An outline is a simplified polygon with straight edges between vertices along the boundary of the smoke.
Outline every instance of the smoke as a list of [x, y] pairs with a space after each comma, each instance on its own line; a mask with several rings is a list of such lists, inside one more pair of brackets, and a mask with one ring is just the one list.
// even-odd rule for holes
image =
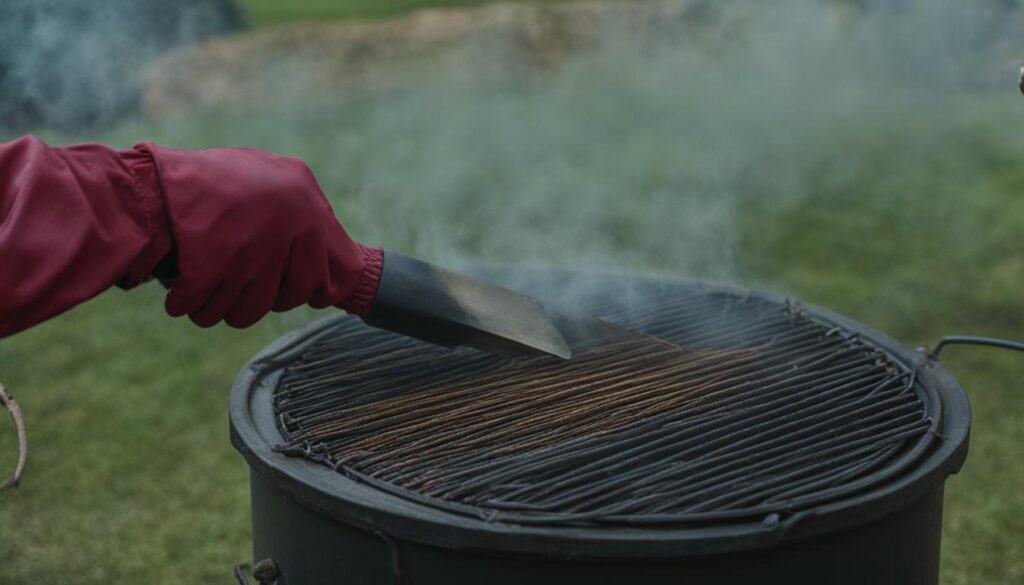
[[365, 240], [441, 260], [468, 257], [500, 261], [654, 270], [719, 279], [736, 279], [741, 224], [753, 208], [798, 206], [827, 189], [890, 171], [898, 181], [901, 167], [935, 163], [937, 151], [956, 152], [957, 112], [948, 111], [963, 95], [1011, 87], [1012, 67], [1000, 61], [998, 44], [1007, 28], [1004, 13], [942, 1], [861, 7], [792, 0], [767, 7], [746, 4], [707, 22], [711, 30], [697, 43], [693, 39], [663, 36], [638, 42], [609, 25], [598, 49], [571, 60], [555, 74], [521, 87], [460, 88], [435, 87], [358, 106], [359, 116], [342, 118], [337, 135], [307, 153], [336, 198], [339, 215]]
[[185, 0], [168, 4], [160, 0], [96, 0], [88, 2], [73, 0], [5, 0], [0, 6], [0, 129], [48, 126], [67, 130], [109, 123], [136, 109], [138, 98], [138, 73], [145, 64], [172, 47], [193, 42], [219, 32], [241, 28], [240, 16], [230, 0]]
[[[303, 157], [311, 164], [343, 223], [360, 240], [456, 267], [479, 260], [576, 268], [649, 271], [720, 280], [751, 281], [750, 259], [764, 253], [766, 237], [787, 227], [772, 220], [823, 198], [875, 201], [876, 207], [900, 219], [911, 210], [926, 216], [953, 201], [947, 192], [921, 192], [921, 172], [956, 181], [982, 172], [964, 161], [983, 132], [1016, 143], [1015, 132], [987, 112], [1012, 111], [1016, 64], [1012, 61], [1018, 14], [998, 3], [915, 0], [903, 2], [822, 2], [787, 0], [773, 3], [745, 2], [700, 4], [698, 26], [637, 28], [606, 21], [599, 39], [552, 71], [476, 84], [465, 82], [482, 60], [509, 63], [508, 43], [478, 39], [459, 57], [431, 66], [432, 82], [376, 95], [337, 100], [312, 90], [312, 72], [268, 67], [288, 98], [284, 104], [222, 110], [125, 125], [107, 138], [126, 146], [145, 138], [181, 147], [249, 145]], [[881, 225], [865, 225], [850, 232], [850, 242], [886, 241]]]

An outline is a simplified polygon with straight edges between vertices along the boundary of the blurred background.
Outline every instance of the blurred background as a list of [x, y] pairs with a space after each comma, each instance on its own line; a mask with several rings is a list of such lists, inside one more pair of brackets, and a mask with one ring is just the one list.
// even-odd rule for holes
[[[789, 0], [775, 1], [629, 0], [487, 3], [470, 0], [135, 0], [4, 0], [0, 5], [0, 142], [33, 132], [55, 145], [101, 141], [124, 149], [144, 139], [176, 147], [252, 146], [304, 157], [355, 238], [454, 266], [473, 260], [656, 272], [773, 289], [845, 313], [914, 346], [954, 333], [1024, 339], [1024, 102], [1015, 86], [1023, 50], [1018, 5], [1012, 0]], [[112, 291], [28, 332], [0, 341], [0, 379], [20, 400], [30, 435], [30, 465], [20, 488], [0, 494], [0, 583], [226, 583], [234, 564], [251, 556], [247, 468], [228, 443], [227, 397], [234, 375], [248, 358], [277, 335], [318, 317], [312, 310], [275, 315], [251, 330], [201, 329], [163, 314], [161, 288], [152, 284], [130, 292]], [[967, 389], [975, 409], [971, 453], [962, 472], [948, 482], [941, 576], [945, 585], [1024, 583], [1023, 357], [1012, 353], [958, 346], [942, 356]], [[0, 475], [14, 466], [15, 432], [6, 419], [0, 421]]]

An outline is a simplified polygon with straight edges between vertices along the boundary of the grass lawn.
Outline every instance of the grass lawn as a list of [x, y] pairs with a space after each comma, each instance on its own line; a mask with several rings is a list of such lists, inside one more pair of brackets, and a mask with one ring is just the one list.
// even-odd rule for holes
[[[162, 122], [135, 121], [102, 133], [47, 137], [56, 143], [90, 140], [125, 146], [144, 139], [181, 147], [245, 145], [306, 157], [351, 233], [362, 240], [452, 263], [465, 257], [614, 267], [733, 281], [780, 290], [864, 321], [912, 346], [954, 333], [1024, 338], [1024, 132], [1024, 103], [1014, 89], [984, 87], [938, 93], [886, 81], [885, 91], [864, 82], [808, 87], [758, 65], [735, 76], [672, 59], [622, 71], [599, 61], [572, 65], [558, 80], [524, 89], [448, 89], [348, 103], [316, 103], [267, 111], [201, 113]], [[59, 318], [0, 342], [0, 380], [14, 392], [26, 415], [32, 452], [23, 486], [0, 496], [0, 583], [227, 583], [234, 563], [250, 557], [247, 469], [228, 443], [227, 394], [234, 376], [246, 359], [280, 333], [317, 316], [303, 311], [272, 318], [249, 330], [201, 329], [163, 315], [159, 287], [147, 286], [131, 292], [111, 291]], [[947, 483], [942, 578], [944, 585], [1009, 585], [1024, 582], [1024, 468], [1018, 455], [1024, 440], [1024, 355], [952, 346], [942, 358], [968, 389], [974, 410], [971, 452], [964, 470]], [[13, 464], [14, 430], [0, 420], [0, 474]], [[801, 68], [806, 80], [830, 69], [826, 62]]]

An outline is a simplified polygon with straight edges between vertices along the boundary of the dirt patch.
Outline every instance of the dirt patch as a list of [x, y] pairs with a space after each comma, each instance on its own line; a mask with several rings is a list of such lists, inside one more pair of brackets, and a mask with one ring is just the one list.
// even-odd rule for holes
[[174, 52], [150, 66], [144, 75], [143, 110], [150, 117], [200, 109], [363, 95], [409, 88], [441, 78], [447, 83], [483, 83], [526, 78], [556, 69], [571, 56], [615, 37], [618, 41], [635, 42], [666, 33], [687, 35], [711, 10], [709, 3], [692, 0], [628, 0], [580, 1], [561, 3], [507, 3], [472, 8], [425, 10], [385, 21], [287, 25], [221, 38]]

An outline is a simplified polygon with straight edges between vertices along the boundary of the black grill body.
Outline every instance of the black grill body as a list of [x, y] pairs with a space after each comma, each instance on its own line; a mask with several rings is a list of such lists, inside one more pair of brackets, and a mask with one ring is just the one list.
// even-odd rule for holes
[[[665, 515], [558, 516], [466, 512], [464, 502], [433, 501], [359, 475], [363, 468], [317, 454], [317, 443], [297, 441], [296, 424], [282, 415], [282, 393], [305, 358], [353, 324], [346, 316], [331, 318], [284, 337], [265, 349], [241, 371], [231, 397], [232, 442], [251, 465], [254, 560], [273, 559], [281, 571], [280, 584], [361, 583], [369, 584], [676, 583], [719, 585], [746, 583], [935, 585], [938, 581], [943, 483], [965, 460], [971, 409], [960, 385], [943, 366], [845, 317], [768, 294], [670, 279], [525, 270], [491, 270], [485, 276], [528, 292], [572, 290], [577, 304], [609, 318], [679, 343], [713, 345], [715, 337], [698, 328], [677, 326], [679, 299], [775, 308], [821, 324], [824, 335], [840, 334], [882, 355], [895, 380], [913, 389], [927, 425], [905, 424], [905, 444], [878, 444], [877, 462], [854, 481], [847, 465], [815, 494], [802, 487], [800, 498], [770, 498], [743, 506], [723, 504], [711, 514], [687, 514], [687, 510], [709, 510], [706, 502]], [[747, 336], [733, 336], [724, 350], [735, 350]], [[296, 446], [305, 445], [307, 457], [294, 457]]]

